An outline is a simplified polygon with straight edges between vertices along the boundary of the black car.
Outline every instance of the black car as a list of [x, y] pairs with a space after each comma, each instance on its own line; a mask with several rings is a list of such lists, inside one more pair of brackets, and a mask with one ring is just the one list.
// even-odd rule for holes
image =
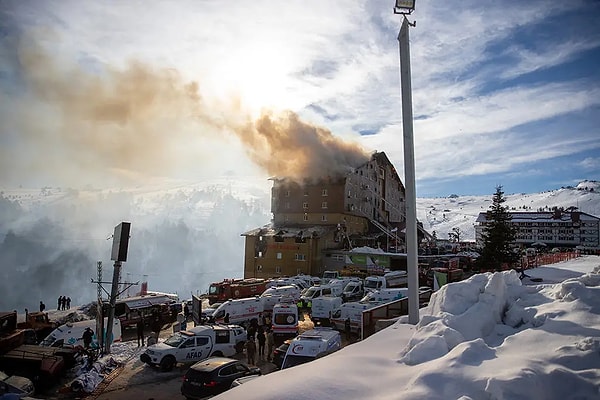
[[278, 369], [281, 369], [282, 363], [288, 348], [289, 348], [291, 340], [288, 339], [282, 344], [273, 351], [273, 364], [275, 364]]
[[234, 380], [241, 377], [253, 375], [261, 375], [260, 369], [256, 367], [250, 367], [245, 363], [235, 359], [223, 357], [210, 357], [191, 366], [184, 376], [181, 388], [181, 394], [188, 399], [199, 399], [211, 395], [215, 395], [224, 392], [230, 388]]

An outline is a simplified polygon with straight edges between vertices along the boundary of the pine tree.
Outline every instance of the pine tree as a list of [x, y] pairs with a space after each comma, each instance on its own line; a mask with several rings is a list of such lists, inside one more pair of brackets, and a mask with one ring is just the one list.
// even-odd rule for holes
[[516, 254], [512, 251], [511, 246], [515, 239], [516, 234], [516, 230], [510, 223], [512, 218], [507, 207], [502, 205], [506, 200], [501, 186], [497, 186], [490, 208], [486, 213], [487, 223], [482, 233], [483, 243], [483, 247], [481, 255], [478, 260], [479, 268], [488, 269], [500, 270], [503, 263], [513, 264], [516, 260]]

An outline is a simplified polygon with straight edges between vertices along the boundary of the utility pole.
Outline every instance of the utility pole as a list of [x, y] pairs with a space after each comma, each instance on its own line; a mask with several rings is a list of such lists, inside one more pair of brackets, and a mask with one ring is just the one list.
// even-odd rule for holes
[[127, 253], [129, 240], [129, 236], [131, 223], [127, 222], [123, 222], [115, 227], [113, 238], [113, 243], [112, 247], [111, 260], [115, 261], [114, 265], [113, 278], [111, 288], [111, 292], [109, 300], [109, 310], [106, 330], [105, 353], [110, 355], [110, 347], [112, 340], [112, 330], [114, 321], [116, 300], [119, 293], [119, 280], [121, 273], [121, 263], [127, 260]]

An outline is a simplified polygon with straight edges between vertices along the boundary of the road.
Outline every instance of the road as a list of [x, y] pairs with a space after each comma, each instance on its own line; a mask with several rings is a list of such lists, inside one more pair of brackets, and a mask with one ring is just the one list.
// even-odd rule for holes
[[[178, 364], [171, 372], [162, 372], [158, 369], [150, 367], [142, 363], [138, 357], [134, 357], [125, 365], [114, 379], [98, 394], [91, 397], [92, 399], [103, 400], [170, 400], [184, 397], [180, 395], [180, 389], [183, 376], [189, 367], [189, 365]], [[264, 375], [277, 371], [275, 365], [263, 359], [259, 359], [256, 363]], [[307, 315], [302, 315], [299, 324], [299, 331], [302, 332], [313, 328], [315, 326]], [[242, 360], [246, 359], [245, 353], [241, 353], [233, 357]], [[169, 335], [171, 331], [167, 331], [160, 334]], [[343, 338], [343, 345], [350, 344]]]

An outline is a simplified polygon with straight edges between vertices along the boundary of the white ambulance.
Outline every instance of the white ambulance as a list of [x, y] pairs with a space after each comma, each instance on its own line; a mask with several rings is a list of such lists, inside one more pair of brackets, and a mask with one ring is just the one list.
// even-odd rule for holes
[[[89, 327], [94, 331], [94, 335], [92, 339], [92, 344], [98, 344], [98, 335], [96, 331], [96, 320], [94, 319], [81, 321], [63, 324], [50, 333], [40, 344], [43, 346], [56, 347], [73, 346], [84, 345], [82, 336], [84, 331]], [[121, 324], [119, 318], [114, 318], [112, 333], [113, 342], [120, 342], [122, 338]], [[109, 318], [104, 318], [104, 327], [103, 336], [106, 340], [106, 325]]]
[[295, 337], [298, 333], [299, 326], [298, 325], [298, 309], [296, 304], [290, 303], [282, 303], [276, 304], [273, 308], [272, 319], [272, 329], [276, 342]]
[[292, 298], [295, 303], [300, 299], [301, 295], [301, 290], [297, 286], [293, 285], [286, 285], [284, 286], [274, 286], [267, 289], [261, 294], [261, 297], [266, 297], [270, 296], [277, 297], [287, 297]]
[[341, 336], [339, 332], [329, 328], [320, 327], [309, 330], [296, 337], [291, 341], [284, 358], [281, 369], [284, 369], [309, 362], [334, 352], [341, 348]]
[[140, 360], [145, 363], [152, 366], [158, 366], [164, 371], [170, 371], [178, 363], [194, 363], [212, 356], [226, 357], [230, 357], [236, 354], [237, 333], [230, 326], [208, 325], [200, 325], [185, 331], [181, 331], [174, 334], [164, 341], [149, 346], [144, 353], [140, 355]]
[[351, 332], [360, 332], [360, 328], [362, 324], [362, 312], [375, 306], [378, 304], [372, 304], [360, 302], [349, 302], [347, 303], [343, 303], [338, 309], [333, 312], [331, 320], [331, 327], [340, 331], [345, 331], [345, 324], [347, 319], [350, 319], [350, 328]]
[[316, 324], [320, 324], [326, 326], [330, 324], [330, 320], [334, 311], [342, 306], [342, 298], [335, 296], [322, 296], [317, 298], [312, 301], [312, 305], [310, 319]]
[[213, 313], [212, 317], [215, 322], [221, 324], [237, 324], [247, 327], [252, 319], [259, 319], [264, 310], [264, 305], [262, 300], [258, 296], [249, 298], [228, 300], [221, 304]]

